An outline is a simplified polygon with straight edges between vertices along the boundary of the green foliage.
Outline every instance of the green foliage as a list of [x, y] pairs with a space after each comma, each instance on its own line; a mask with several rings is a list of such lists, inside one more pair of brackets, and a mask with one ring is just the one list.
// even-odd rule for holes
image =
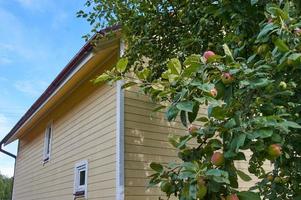
[[[161, 1], [139, 0], [124, 1], [120, 0], [87, 0], [87, 11], [79, 11], [78, 15], [87, 19], [94, 27], [93, 32], [101, 27], [118, 23], [122, 25], [122, 35], [128, 46], [125, 55], [113, 70], [107, 72], [99, 77], [100, 81], [113, 81], [124, 79], [126, 84], [139, 86], [141, 90], [159, 104], [168, 105], [165, 118], [170, 122], [179, 116], [185, 128], [196, 121], [202, 121], [202, 126], [195, 133], [180, 137], [170, 136], [169, 141], [178, 151], [178, 156], [183, 162], [164, 165], [152, 163], [151, 167], [154, 171], [149, 185], [160, 185], [161, 189], [168, 197], [172, 195], [177, 196], [179, 200], [208, 199], [221, 199], [235, 192], [240, 199], [299, 199], [301, 195], [301, 137], [300, 133], [301, 115], [301, 16], [301, 4], [299, 0], [206, 0], [202, 1], [192, 0], [165, 0]], [[252, 154], [249, 164], [249, 172], [258, 177], [260, 181], [248, 191], [238, 192], [238, 177], [249, 182], [250, 178], [246, 173], [236, 169], [234, 161], [245, 160], [244, 150], [250, 150]], [[222, 152], [225, 160], [222, 165], [216, 166], [211, 163], [211, 157], [216, 152]], [[208, 117], [198, 117], [199, 106], [208, 106]], [[270, 159], [274, 169], [270, 172], [263, 169], [263, 162]], [[209, 49], [216, 54], [207, 59], [201, 55]], [[198, 142], [198, 147], [190, 147], [187, 142], [193, 139]], [[276, 145], [277, 152], [268, 151], [270, 145]]]
[[12, 192], [13, 180], [12, 178], [8, 178], [0, 174], [0, 200], [11, 200], [12, 198]]

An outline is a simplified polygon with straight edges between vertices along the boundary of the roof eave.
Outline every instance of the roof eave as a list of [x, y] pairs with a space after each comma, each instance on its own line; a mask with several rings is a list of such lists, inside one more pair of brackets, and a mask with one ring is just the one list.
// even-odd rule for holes
[[[14, 140], [13, 138], [14, 136], [17, 132], [35, 113], [54, 93], [74, 71], [79, 63], [83, 61], [89, 53], [92, 53], [93, 47], [90, 41], [96, 38], [93, 35], [92, 39], [88, 41], [63, 69], [54, 80], [42, 94], [34, 103], [29, 109], [15, 125], [8, 134], [4, 137], [0, 143], [1, 146], [2, 144], [6, 145]], [[105, 35], [105, 33], [112, 31], [118, 31], [120, 28], [119, 24], [115, 26], [111, 27], [109, 27], [100, 31], [99, 33]]]

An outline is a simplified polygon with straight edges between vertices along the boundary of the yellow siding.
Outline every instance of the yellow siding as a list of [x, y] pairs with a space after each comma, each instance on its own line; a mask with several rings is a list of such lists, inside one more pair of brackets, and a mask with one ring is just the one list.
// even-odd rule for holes
[[125, 93], [125, 200], [157, 200], [160, 195], [163, 197], [158, 188], [147, 188], [148, 176], [152, 174], [152, 172], [149, 167], [150, 162], [155, 162], [166, 163], [177, 160], [177, 151], [168, 143], [167, 138], [168, 134], [183, 135], [185, 131], [179, 120], [169, 123], [165, 120], [163, 111], [154, 113], [151, 111], [158, 106], [149, 101], [147, 97], [140, 95], [133, 90], [127, 90]]
[[[178, 119], [174, 122], [169, 123], [165, 120], [163, 112], [152, 113], [152, 110], [158, 106], [150, 102], [148, 98], [143, 95], [137, 93], [135, 89], [125, 91], [125, 188], [126, 200], [157, 200], [160, 195], [164, 197], [160, 192], [158, 188], [147, 189], [148, 178], [147, 177], [152, 174], [152, 170], [149, 167], [150, 161], [159, 162], [164, 164], [173, 161], [177, 161], [177, 151], [168, 143], [167, 138], [168, 134], [184, 135], [186, 131]], [[247, 162], [246, 161], [236, 163], [239, 168], [246, 172], [247, 170]], [[251, 183], [241, 182], [242, 189], [249, 187]], [[208, 112], [204, 108], [199, 112], [204, 113]]]
[[[88, 199], [115, 200], [116, 170], [116, 87], [105, 85], [95, 87], [88, 81], [77, 89], [44, 119], [28, 134], [20, 139], [20, 147], [17, 158], [13, 200], [73, 200], [74, 167], [77, 162], [83, 160], [88, 160]], [[51, 120], [53, 120], [53, 134], [50, 161], [43, 165], [42, 161], [43, 157], [44, 133], [45, 125]]]

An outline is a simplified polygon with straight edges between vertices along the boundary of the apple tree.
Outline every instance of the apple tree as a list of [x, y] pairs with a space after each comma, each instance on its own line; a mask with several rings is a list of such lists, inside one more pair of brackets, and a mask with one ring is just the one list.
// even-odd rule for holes
[[[183, 162], [166, 164], [152, 163], [150, 167], [155, 171], [150, 178], [150, 185], [158, 185], [168, 198], [174, 196], [181, 200], [207, 199], [214, 200], [227, 199], [231, 200], [282, 199], [301, 199], [301, 44], [301, 2], [297, 0], [123, 0], [87, 0], [84, 9], [78, 12], [78, 16], [86, 19], [91, 25], [93, 34], [103, 27], [120, 24], [122, 36], [127, 45], [125, 54], [111, 71], [106, 72], [95, 79], [95, 83], [106, 81], [112, 82], [123, 79], [126, 87], [136, 85], [154, 101], [161, 105], [157, 109], [166, 109], [166, 120], [171, 121], [180, 118], [182, 123], [188, 130], [186, 135], [169, 137], [170, 143], [179, 150], [178, 157]], [[248, 191], [239, 191], [238, 176], [246, 182], [251, 179], [246, 173], [237, 169], [233, 163], [240, 160], [246, 160], [245, 151], [252, 151], [248, 170], [260, 180]], [[268, 171], [262, 167], [265, 161], [271, 162], [274, 170]], [[205, 106], [208, 110], [206, 117], [199, 115], [199, 109]], [[198, 145], [193, 147], [187, 143], [191, 140], [196, 140]], [[202, 122], [201, 127], [194, 126], [195, 122]]]

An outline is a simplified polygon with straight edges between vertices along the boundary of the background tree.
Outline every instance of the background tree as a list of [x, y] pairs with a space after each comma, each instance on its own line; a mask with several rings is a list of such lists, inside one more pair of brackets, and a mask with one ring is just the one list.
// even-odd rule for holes
[[[181, 200], [204, 199], [294, 199], [301, 199], [301, 136], [300, 131], [301, 91], [301, 31], [300, 8], [301, 4], [300, 0], [135, 0], [87, 0], [85, 10], [79, 11], [77, 16], [86, 18], [92, 26], [92, 32], [96, 33], [102, 27], [120, 24], [123, 37], [128, 46], [125, 56], [119, 61], [114, 69], [99, 76], [94, 82], [125, 80], [125, 87], [136, 85], [156, 102], [163, 105], [156, 109], [166, 109], [166, 118], [170, 121], [179, 116], [183, 124], [188, 130], [188, 135], [181, 137], [174, 136], [169, 138], [171, 144], [179, 150], [178, 156], [183, 162], [163, 166], [158, 163], [152, 163], [151, 168], [156, 172], [151, 176], [150, 185], [159, 185], [169, 198], [172, 194]], [[246, 181], [250, 180], [250, 176], [235, 168], [234, 161], [245, 160], [244, 150], [250, 150], [252, 154], [249, 164], [249, 172], [261, 179], [250, 191], [238, 192], [238, 176]], [[208, 117], [198, 117], [199, 106], [208, 106]], [[265, 171], [262, 166], [267, 159], [273, 164], [273, 172]], [[198, 147], [191, 147], [186, 143], [193, 138], [198, 141]], [[191, 125], [196, 121], [202, 122], [202, 126], [198, 127]]]
[[12, 192], [13, 178], [8, 178], [0, 174], [0, 200], [11, 200], [12, 198]]

